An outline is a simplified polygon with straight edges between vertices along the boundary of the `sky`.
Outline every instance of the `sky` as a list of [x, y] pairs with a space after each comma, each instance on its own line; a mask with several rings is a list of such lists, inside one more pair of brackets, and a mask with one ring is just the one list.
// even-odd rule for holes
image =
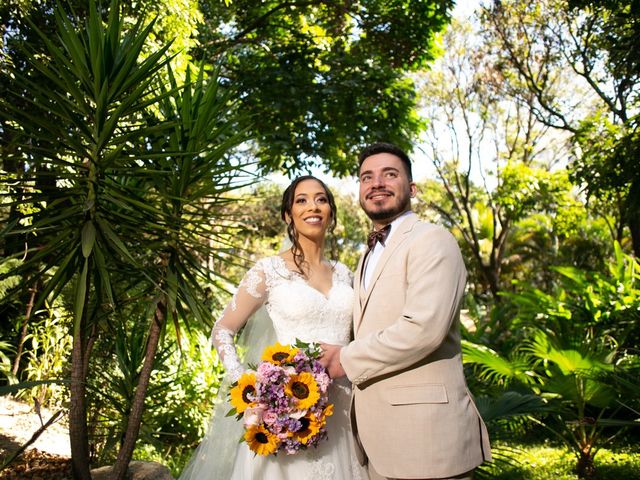
[[457, 1], [453, 11], [453, 17], [458, 18], [466, 17], [470, 16], [481, 3], [481, 0], [460, 0]]

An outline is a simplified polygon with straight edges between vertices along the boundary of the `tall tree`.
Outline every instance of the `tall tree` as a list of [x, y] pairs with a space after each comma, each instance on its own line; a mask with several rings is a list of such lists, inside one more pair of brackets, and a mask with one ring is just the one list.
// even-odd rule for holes
[[449, 0], [411, 0], [321, 1], [241, 0], [223, 3], [217, 0], [201, 2], [205, 23], [199, 30], [200, 47], [194, 50], [194, 57], [217, 63], [224, 57], [228, 82], [239, 87], [244, 109], [255, 116], [256, 153], [266, 169], [299, 170], [318, 164], [340, 175], [354, 172], [356, 152], [364, 145], [374, 140], [388, 140], [408, 148], [422, 124], [415, 112], [416, 96], [412, 82], [404, 73], [425, 65], [434, 58], [434, 37], [449, 21], [448, 11], [454, 3]]
[[[28, 77], [35, 83], [47, 84], [49, 80], [28, 61], [28, 55], [38, 55], [42, 58], [48, 58], [49, 54], [44, 39], [51, 39], [55, 42], [58, 34], [55, 14], [58, 4], [64, 5], [68, 14], [76, 19], [86, 18], [89, 4], [86, 0], [68, 0], [62, 3], [55, 0], [29, 0], [19, 1], [10, 0], [0, 3], [0, 70], [5, 71], [13, 70]], [[138, 10], [145, 11], [156, 17], [153, 33], [142, 48], [145, 55], [149, 55], [158, 50], [169, 40], [173, 40], [168, 51], [175, 56], [173, 61], [174, 69], [183, 72], [189, 59], [187, 52], [193, 42], [191, 33], [200, 18], [196, 0], [169, 0], [158, 2], [143, 1], [133, 4], [126, 2], [123, 6], [123, 28], [130, 29], [135, 25], [135, 20], [139, 14]], [[0, 149], [1, 175], [10, 180], [19, 176], [27, 169], [31, 169], [35, 174], [31, 188], [45, 192], [53, 190], [52, 177], [48, 172], [49, 167], [42, 161], [38, 148], [32, 149], [29, 160], [11, 151], [20, 141], [12, 137], [15, 131], [6, 124], [6, 120], [0, 117]], [[29, 292], [24, 292], [20, 303], [26, 306], [22, 316], [16, 357], [14, 361], [14, 370], [19, 369], [22, 356], [21, 346], [26, 342], [29, 325], [35, 315], [29, 307], [31, 296], [39, 290], [39, 284], [33, 284]], [[7, 257], [21, 250], [28, 241], [25, 235], [17, 235], [0, 235], [0, 250]], [[9, 224], [28, 222], [28, 207], [13, 203], [6, 218]], [[12, 98], [15, 106], [25, 110], [31, 109], [26, 85], [13, 83], [11, 89], [22, 88], [24, 92]], [[0, 77], [0, 97], [5, 98], [9, 96], [9, 75]], [[51, 148], [50, 140], [34, 137], [30, 139], [33, 148], [36, 142], [42, 142], [41, 148]], [[11, 187], [16, 195], [29, 196], [29, 191], [20, 192], [21, 187], [17, 185]], [[107, 20], [109, 9], [99, 7], [98, 11], [103, 21]], [[34, 273], [25, 270], [24, 276], [27, 283]], [[7, 334], [13, 336], [13, 330], [7, 326]]]
[[[633, 251], [640, 256], [640, 171], [637, 167], [640, 95], [638, 95], [639, 65], [637, 48], [630, 48], [640, 40], [640, 3], [635, 0], [615, 2], [548, 0], [533, 3], [520, 0], [495, 2], [486, 8], [482, 17], [488, 38], [493, 43], [512, 95], [517, 99], [533, 95], [535, 101], [532, 110], [540, 120], [550, 126], [567, 131], [572, 135], [575, 147], [574, 160], [571, 166], [573, 177], [584, 184], [588, 193], [601, 199], [619, 200], [620, 218], [629, 230]], [[618, 229], [618, 240], [623, 241], [623, 231]]]
[[550, 135], [549, 128], [537, 120], [527, 105], [505, 99], [501, 95], [502, 75], [494, 66], [494, 60], [471, 25], [464, 25], [454, 21], [443, 38], [444, 54], [420, 79], [424, 114], [430, 122], [426, 137], [427, 155], [432, 161], [446, 198], [431, 195], [428, 190], [421, 196], [462, 239], [473, 261], [479, 295], [487, 292], [497, 302], [508, 280], [503, 276], [503, 269], [509, 262], [508, 255], [516, 253], [510, 244], [516, 224], [535, 212], [554, 211], [575, 201], [570, 198], [568, 182], [562, 173], [556, 174], [548, 172], [552, 165], [568, 153], [558, 135]]
[[[183, 68], [188, 54], [211, 65], [224, 64], [223, 74], [228, 84], [239, 90], [244, 111], [254, 115], [254, 153], [265, 170], [303, 170], [320, 165], [340, 175], [355, 172], [355, 153], [365, 144], [382, 139], [392, 141], [408, 149], [423, 125], [415, 111], [416, 97], [414, 85], [406, 73], [423, 66], [435, 57], [434, 38], [448, 23], [454, 0], [369, 0], [358, 2], [247, 0], [224, 2], [217, 0], [164, 0], [157, 2], [145, 0], [124, 6], [124, 10], [134, 19], [140, 10], [159, 17], [149, 49], [177, 36], [171, 51], [181, 53]], [[0, 45], [1, 55], [7, 61], [19, 61], [12, 46], [22, 42], [38, 42], [25, 19], [29, 19], [46, 32], [51, 31], [53, 9], [58, 2], [52, 0], [9, 2], [0, 7], [0, 28], [12, 34], [2, 36], [6, 43]], [[86, 1], [72, 0], [71, 4], [81, 17], [86, 8]]]

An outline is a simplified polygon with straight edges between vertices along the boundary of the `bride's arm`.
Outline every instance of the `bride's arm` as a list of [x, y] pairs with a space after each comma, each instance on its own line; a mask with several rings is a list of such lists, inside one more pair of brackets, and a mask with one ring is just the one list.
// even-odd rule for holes
[[264, 272], [259, 262], [246, 273], [231, 301], [226, 307], [222, 315], [215, 323], [211, 333], [211, 342], [216, 349], [230, 380], [234, 382], [240, 377], [244, 370], [238, 355], [234, 338], [238, 331], [243, 327], [254, 312], [266, 301], [267, 291]]

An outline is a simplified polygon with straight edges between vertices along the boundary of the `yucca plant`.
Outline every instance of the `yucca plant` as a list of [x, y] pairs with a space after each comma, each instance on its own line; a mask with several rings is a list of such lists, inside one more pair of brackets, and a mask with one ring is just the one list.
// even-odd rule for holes
[[[152, 305], [142, 364], [114, 473], [115, 478], [124, 478], [138, 434], [147, 386], [161, 333], [168, 319], [178, 322], [189, 314], [199, 322], [208, 322], [200, 281], [210, 274], [201, 267], [217, 235], [223, 238], [222, 222], [215, 222], [218, 207], [225, 202], [225, 193], [242, 185], [238, 162], [231, 162], [230, 150], [244, 140], [243, 129], [228, 96], [221, 95], [216, 76], [205, 82], [203, 71], [192, 84], [190, 76], [180, 88], [169, 72], [170, 86], [163, 89], [160, 73], [170, 60], [166, 55], [168, 45], [144, 58], [142, 49], [155, 24], [142, 19], [125, 33], [117, 0], [112, 0], [105, 25], [101, 10], [90, 0], [87, 20], [77, 19], [59, 7], [56, 13], [58, 38], [43, 38], [49, 57], [31, 54], [28, 61], [49, 83], [35, 82], [15, 69], [6, 72], [11, 94], [1, 100], [0, 112], [15, 144], [8, 151], [27, 167], [13, 180], [15, 194], [10, 205], [36, 206], [24, 221], [9, 223], [3, 235], [23, 235], [27, 240], [27, 260], [6, 276], [29, 272], [29, 282], [42, 281], [38, 304], [71, 288], [74, 316], [69, 419], [74, 478], [90, 480], [86, 403], [86, 383], [92, 349], [102, 332], [113, 332], [114, 314], [128, 295], [123, 281], [114, 282], [114, 274], [143, 289]], [[11, 96], [27, 99], [31, 109], [14, 108]], [[49, 279], [44, 273], [56, 271]]]
[[159, 104], [160, 118], [173, 127], [167, 135], [157, 137], [151, 144], [151, 154], [142, 158], [154, 164], [153, 170], [165, 173], [150, 178], [144, 189], [129, 189], [129, 196], [142, 200], [150, 193], [159, 200], [155, 205], [156, 211], [152, 212], [148, 204], [140, 203], [140, 208], [145, 208], [159, 220], [148, 224], [147, 234], [154, 248], [153, 270], [156, 281], [156, 295], [153, 300], [154, 314], [149, 326], [145, 355], [123, 443], [114, 470], [115, 478], [123, 478], [134, 448], [141, 422], [146, 393], [162, 331], [168, 321], [172, 321], [178, 335], [180, 330], [179, 321], [193, 318], [202, 326], [210, 323], [210, 313], [202, 299], [206, 296], [202, 285], [212, 282], [212, 273], [206, 269], [208, 257], [218, 255], [211, 247], [211, 241], [224, 245], [228, 230], [233, 227], [220, 214], [222, 208], [229, 200], [226, 194], [230, 191], [248, 185], [253, 177], [242, 172], [241, 166], [229, 158], [228, 152], [245, 138], [243, 121], [238, 113], [233, 118], [228, 113], [235, 110], [229, 93], [222, 93], [215, 74], [209, 82], [204, 81], [204, 69], [200, 69], [197, 78], [192, 82], [190, 70], [187, 70], [185, 85], [179, 89], [169, 68], [170, 89]]
[[[39, 304], [49, 295], [56, 296], [72, 281], [75, 285], [75, 294], [71, 380], [70, 432], [74, 477], [90, 479], [86, 417], [85, 388], [88, 360], [97, 332], [96, 320], [105, 317], [98, 312], [115, 307], [107, 266], [111, 258], [136, 263], [112, 227], [123, 220], [112, 216], [114, 199], [109, 195], [110, 187], [108, 179], [120, 169], [138, 167], [128, 150], [149, 135], [148, 128], [140, 119], [149, 106], [159, 100], [152, 87], [157, 73], [168, 60], [165, 56], [166, 47], [142, 60], [140, 56], [145, 40], [153, 28], [153, 21], [144, 28], [142, 20], [127, 33], [123, 35], [117, 0], [112, 0], [106, 28], [95, 2], [91, 2], [87, 21], [78, 27], [60, 6], [56, 13], [58, 39], [43, 38], [49, 58], [31, 55], [28, 60], [48, 83], [33, 81], [16, 70], [9, 73], [14, 81], [8, 96], [2, 102], [2, 113], [8, 125], [15, 129], [14, 140], [20, 144], [14, 151], [30, 168], [17, 180], [23, 184], [23, 196], [15, 201], [40, 206], [41, 211], [34, 214], [27, 228], [16, 225], [7, 233], [27, 235], [29, 257], [19, 271], [36, 271], [31, 280], [42, 279], [46, 271], [56, 267], [56, 273], [41, 289]], [[11, 96], [22, 97], [30, 103], [30, 109], [17, 109], [13, 105]], [[39, 191], [31, 187], [41, 182], [42, 176], [48, 178], [49, 191]]]

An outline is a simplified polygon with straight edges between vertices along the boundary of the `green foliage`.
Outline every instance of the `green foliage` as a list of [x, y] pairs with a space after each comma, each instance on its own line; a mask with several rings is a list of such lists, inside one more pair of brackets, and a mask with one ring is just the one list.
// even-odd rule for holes
[[[638, 330], [637, 316], [640, 309], [640, 287], [639, 264], [635, 258], [624, 254], [616, 243], [616, 257], [609, 262], [609, 275], [593, 273], [569, 267], [555, 268], [561, 275], [561, 282], [553, 292], [547, 293], [526, 285], [519, 293], [504, 294], [516, 307], [516, 315], [511, 325], [513, 336], [502, 344], [505, 355], [481, 345], [465, 342], [463, 348], [465, 363], [476, 366], [472, 370], [479, 379], [491, 383], [494, 395], [506, 388], [518, 388], [540, 396], [546, 402], [546, 412], [537, 419], [575, 452], [580, 478], [592, 477], [594, 470], [593, 459], [600, 445], [605, 445], [625, 427], [638, 425], [631, 415], [637, 415], [637, 401], [628, 402], [629, 393], [638, 387], [624, 378], [637, 374], [638, 359], [636, 350]], [[609, 439], [604, 434], [613, 427], [616, 431]], [[540, 413], [539, 409], [532, 409], [531, 414]], [[624, 381], [615, 381], [616, 376]]]
[[[574, 456], [568, 451], [563, 448], [549, 444], [515, 444], [510, 442], [509, 447], [515, 451], [511, 465], [500, 465], [500, 470], [493, 465], [483, 466], [489, 472], [488, 478], [495, 480], [548, 480], [552, 478], [559, 480], [575, 480], [579, 478], [575, 472]], [[601, 449], [595, 461], [598, 474], [595, 478], [599, 480], [640, 480], [640, 460], [635, 448], [616, 447], [615, 449]], [[502, 447], [499, 443], [496, 447]]]
[[[505, 215], [517, 222], [532, 212], [555, 213], [556, 210], [568, 209], [572, 207], [583, 207], [571, 194], [572, 186], [565, 171], [550, 171], [546, 168], [537, 168], [523, 163], [509, 162], [500, 169], [500, 182], [495, 192], [494, 201], [502, 207]], [[565, 231], [571, 227], [562, 224], [561, 229]]]
[[470, 364], [477, 364], [483, 367], [477, 371], [477, 378], [490, 384], [498, 386], [508, 386], [515, 381], [527, 385], [532, 385], [535, 381], [534, 372], [532, 371], [529, 359], [521, 354], [512, 355], [509, 359], [503, 357], [497, 352], [484, 345], [477, 344], [467, 341], [462, 341], [462, 348], [465, 363]]
[[159, 463], [170, 469], [171, 473], [174, 478], [179, 478], [184, 467], [192, 456], [193, 452], [192, 448], [178, 445], [174, 448], [164, 449], [166, 448], [160, 448], [148, 443], [140, 443], [136, 445], [133, 457], [135, 460], [146, 461], [151, 461]]
[[[638, 6], [634, 0], [597, 2], [578, 0], [568, 0], [568, 10], [575, 16], [586, 15], [590, 20], [589, 29], [584, 28], [580, 30], [581, 36], [589, 41], [584, 50], [587, 65], [596, 64], [603, 65], [617, 98], [617, 102], [608, 104], [606, 110], [614, 114], [614, 121], [607, 117], [606, 111], [595, 111], [592, 116], [585, 118], [577, 139], [580, 146], [585, 149], [584, 165], [577, 164], [576, 175], [585, 181], [590, 191], [596, 194], [601, 193], [609, 187], [615, 189], [623, 186], [632, 187], [638, 182], [638, 173], [634, 165], [638, 148], [637, 123], [637, 105], [640, 100], [637, 90], [640, 68], [640, 57], [632, 45], [636, 45], [640, 38], [640, 31], [637, 20]], [[595, 133], [600, 129], [608, 135], [592, 136], [586, 143], [580, 137], [584, 130]], [[604, 175], [589, 176], [589, 163], [598, 169], [598, 165], [605, 170], [598, 171]], [[598, 152], [603, 156], [600, 160], [596, 158]], [[606, 145], [613, 147], [606, 151]]]
[[[69, 379], [69, 369], [68, 356], [73, 344], [70, 334], [70, 315], [61, 305], [57, 304], [52, 306], [46, 305], [46, 309], [40, 320], [30, 325], [30, 333], [27, 338], [30, 342], [30, 347], [27, 352], [27, 363], [23, 370], [28, 382], [56, 379], [63, 380]], [[34, 389], [22, 391], [17, 397], [27, 398], [34, 397], [40, 405], [45, 405], [49, 408], [61, 408], [67, 403], [68, 393], [68, 386], [64, 383], [42, 384]]]
[[[319, 1], [289, 2], [242, 0], [230, 2], [182, 0], [142, 1], [122, 5], [125, 29], [129, 29], [140, 15], [156, 20], [143, 51], [143, 56], [151, 56], [170, 40], [169, 54], [176, 55], [173, 65], [181, 78], [192, 58], [210, 65], [224, 65], [222, 73], [226, 85], [238, 92], [244, 111], [257, 120], [253, 125], [253, 136], [257, 141], [250, 156], [257, 154], [265, 170], [304, 170], [318, 164], [341, 175], [354, 171], [356, 153], [365, 144], [383, 138], [397, 143], [410, 150], [412, 140], [424, 125], [415, 112], [416, 98], [414, 84], [404, 73], [426, 65], [435, 56], [434, 39], [447, 23], [453, 0], [374, 1], [350, 4], [333, 4]], [[55, 29], [54, 13], [60, 2], [27, 0], [0, 5], [0, 29], [11, 32], [0, 40], [0, 61], [25, 68], [24, 56], [19, 50], [19, 44], [29, 43], [44, 57], [49, 55], [34, 32], [33, 25], [53, 38]], [[87, 1], [70, 0], [68, 11], [70, 16], [87, 17]], [[109, 9], [99, 11], [106, 22]]]
[[637, 44], [640, 34], [637, 25], [637, 3], [632, 0], [619, 2], [561, 1], [528, 2], [521, 0], [512, 0], [507, 2], [497, 2], [483, 10], [482, 19], [488, 44], [492, 46], [503, 82], [502, 91], [504, 95], [527, 103], [532, 114], [546, 125], [568, 132], [574, 146], [574, 153], [570, 168], [572, 179], [583, 186], [590, 196], [606, 201], [616, 212], [621, 223], [614, 238], [621, 243], [624, 237], [622, 226], [626, 225], [630, 234], [633, 251], [638, 255], [640, 251], [640, 185], [637, 168], [638, 140], [638, 71], [640, 63], [636, 49], [623, 47]]
[[[134, 324], [127, 322], [113, 325], [113, 336], [108, 347], [103, 344], [98, 345], [92, 359], [92, 371], [96, 373], [88, 381], [92, 415], [91, 422], [93, 443], [98, 463], [108, 464], [113, 462], [125, 432], [127, 419], [131, 412], [136, 387], [138, 383], [146, 345], [146, 329], [142, 322]], [[156, 369], [161, 365], [164, 359], [162, 355], [158, 355], [155, 366]], [[145, 316], [135, 315], [139, 318]]]
[[[223, 370], [205, 335], [196, 330], [182, 332], [181, 349], [177, 348], [175, 334], [171, 329], [161, 343], [153, 368], [150, 385], [145, 397], [145, 411], [138, 445], [144, 450], [170, 451], [184, 447], [193, 448], [204, 434], [215, 397], [223, 375]], [[130, 412], [145, 352], [146, 338], [144, 325], [131, 324], [125, 331], [114, 332], [113, 339], [114, 346], [113, 354], [104, 346], [95, 355], [93, 369], [97, 375], [90, 380], [90, 396], [95, 416], [92, 421], [94, 444], [99, 464], [108, 464], [114, 460], [118, 445], [127, 427], [126, 420]]]
[[[139, 16], [156, 19], [155, 26], [144, 50], [146, 55], [158, 49], [171, 40], [170, 54], [177, 56], [174, 65], [181, 73], [185, 71], [190, 58], [188, 52], [194, 42], [193, 33], [203, 18], [195, 0], [166, 0], [160, 1], [138, 0], [136, 3], [125, 2], [121, 5], [125, 28], [133, 26]], [[12, 34], [4, 38], [4, 42], [0, 44], [0, 62], [4, 61], [24, 67], [20, 44], [28, 42], [33, 46], [40, 45], [39, 39], [34, 34], [33, 26], [48, 34], [55, 32], [55, 9], [61, 6], [71, 15], [75, 14], [79, 19], [87, 16], [89, 2], [82, 0], [68, 0], [62, 3], [52, 0], [21, 0], [4, 2], [0, 7], [0, 24], [4, 30], [10, 30]], [[101, 9], [102, 19], [107, 20], [108, 9]]]
[[0, 378], [5, 379], [10, 383], [16, 383], [16, 379], [12, 372], [12, 364], [11, 360], [7, 354], [11, 354], [15, 351], [11, 343], [3, 340], [0, 343]]
[[[152, 377], [152, 383], [163, 387], [154, 391], [147, 401], [147, 419], [145, 423], [153, 432], [157, 446], [160, 442], [174, 447], [184, 445], [194, 448], [206, 432], [208, 422], [224, 372], [223, 368], [206, 335], [194, 330], [182, 344], [182, 350], [171, 348], [169, 355]], [[172, 344], [165, 340], [164, 345]]]
[[[6, 301], [7, 293], [19, 287], [21, 281], [21, 277], [16, 275], [12, 276], [7, 276], [8, 272], [14, 270], [20, 263], [20, 259], [4, 259], [0, 258], [0, 317], [11, 318], [20, 318], [22, 307], [22, 302], [18, 299], [13, 299], [13, 301]], [[15, 329], [11, 322], [0, 322], [0, 338], [7, 341], [15, 335]], [[2, 363], [3, 367], [0, 370], [0, 384], [4, 382], [4, 378], [8, 376], [13, 379], [12, 369], [10, 366], [11, 363], [8, 357], [2, 356]], [[15, 352], [15, 348], [9, 348], [10, 343], [3, 341], [6, 346], [0, 350], [11, 351]]]
[[638, 262], [634, 257], [624, 254], [616, 243], [615, 248], [616, 256], [608, 263], [608, 276], [597, 272], [590, 272], [570, 267], [558, 267], [554, 269], [560, 275], [558, 288], [551, 294], [524, 285], [520, 292], [515, 294], [505, 294], [517, 308], [518, 313], [513, 320], [513, 328], [531, 327], [545, 329], [549, 334], [558, 338], [568, 347], [585, 344], [624, 349], [637, 345], [638, 335], [638, 310], [640, 306], [640, 278]]
[[448, 23], [448, 10], [454, 5], [450, 0], [372, 1], [358, 3], [294, 2], [239, 0], [226, 3], [209, 0], [201, 3], [205, 23], [199, 30], [199, 46], [193, 49], [194, 57], [211, 61], [226, 57], [224, 76], [239, 89], [243, 108], [255, 118], [254, 130], [257, 141], [256, 152], [266, 170], [300, 171], [314, 165], [321, 165], [340, 175], [355, 172], [358, 149], [374, 140], [386, 139], [410, 150], [412, 139], [423, 126], [415, 111], [416, 97], [412, 81], [404, 73], [424, 65], [434, 57], [434, 37]]
[[550, 129], [533, 114], [536, 99], [523, 95], [515, 99], [505, 94], [505, 84], [495, 45], [484, 37], [480, 24], [453, 22], [443, 37], [443, 55], [435, 63], [434, 67], [419, 75], [424, 111], [429, 123], [426, 133], [427, 148], [425, 152], [435, 168], [438, 180], [420, 184], [419, 210], [430, 218], [447, 226], [460, 240], [469, 271], [473, 293], [480, 299], [489, 298], [497, 303], [501, 301], [500, 292], [512, 289], [511, 280], [521, 278], [546, 287], [549, 281], [548, 266], [556, 264], [564, 254], [560, 245], [563, 240], [578, 237], [580, 230], [592, 222], [584, 212], [584, 203], [577, 195], [566, 170], [555, 167], [570, 154], [565, 137]]
[[6, 276], [7, 273], [12, 271], [20, 264], [20, 260], [16, 259], [6, 259], [0, 263], [0, 274], [3, 278], [0, 281], [0, 298], [5, 298], [8, 292], [14, 289], [18, 286], [20, 281], [20, 277], [16, 275], [12, 276]]
[[420, 182], [416, 208], [419, 215], [448, 227], [459, 240], [470, 273], [468, 282], [476, 299], [483, 302], [491, 288], [491, 282], [495, 282], [496, 302], [500, 302], [500, 293], [517, 290], [517, 280], [542, 289], [552, 288], [558, 274], [552, 269], [558, 265], [572, 265], [576, 267], [606, 271], [603, 255], [611, 251], [610, 235], [606, 222], [588, 215], [585, 205], [576, 194], [565, 170], [550, 170], [518, 162], [508, 162], [497, 171], [501, 179], [493, 190], [485, 190], [459, 173], [452, 173], [453, 165], [443, 165], [441, 183], [433, 181]]
[[364, 241], [371, 229], [371, 223], [360, 207], [356, 197], [345, 194], [335, 193], [338, 212], [338, 223], [335, 233], [337, 240], [338, 259], [348, 267], [351, 271], [355, 271], [360, 255], [362, 254]]

